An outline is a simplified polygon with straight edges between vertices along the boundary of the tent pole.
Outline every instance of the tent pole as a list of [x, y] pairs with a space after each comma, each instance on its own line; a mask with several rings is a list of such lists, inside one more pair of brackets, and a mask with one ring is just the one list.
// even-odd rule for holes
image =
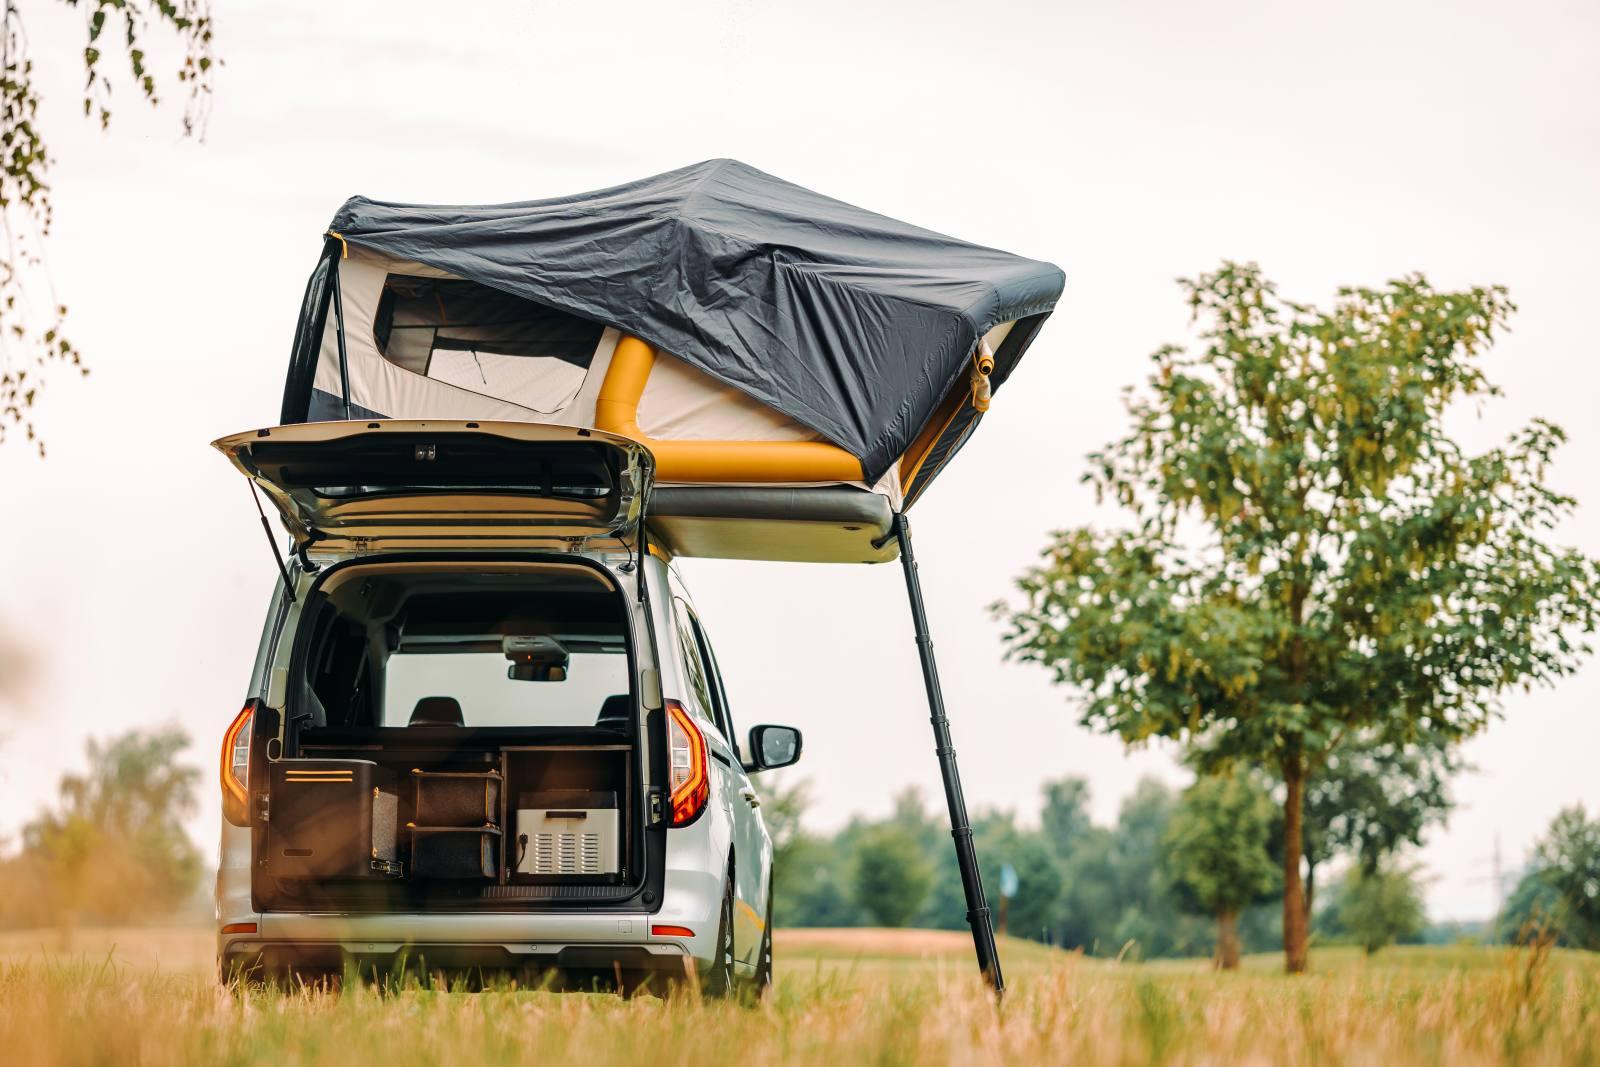
[[909, 522], [903, 513], [895, 513], [892, 533], [897, 540], [930, 712], [930, 718], [946, 796], [950, 823], [978, 965], [986, 981], [998, 995], [1003, 994], [1004, 984], [990, 911], [987, 905], [947, 718], [915, 560], [912, 551]]
[[336, 335], [344, 420], [351, 420], [351, 405], [344, 321], [342, 310], [342, 290], [339, 261], [335, 260], [332, 273], [332, 297], [336, 320]]

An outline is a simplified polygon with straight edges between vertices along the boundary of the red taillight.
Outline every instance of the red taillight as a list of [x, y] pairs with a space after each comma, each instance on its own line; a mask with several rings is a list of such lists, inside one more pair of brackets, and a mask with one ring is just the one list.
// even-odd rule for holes
[[221, 929], [221, 933], [225, 935], [238, 934], [254, 934], [258, 932], [258, 924], [253, 922], [245, 922], [243, 923], [235, 923], [224, 925]]
[[710, 786], [705, 739], [682, 705], [669, 699], [666, 703], [671, 792], [670, 797], [671, 813], [670, 826], [684, 826], [692, 823], [706, 806]]
[[675, 925], [656, 924], [651, 926], [651, 936], [678, 937], [694, 937], [694, 931], [688, 927]]
[[233, 825], [243, 827], [248, 825], [248, 772], [251, 726], [255, 705], [254, 701], [246, 704], [232, 722], [224, 735], [220, 757], [220, 779], [223, 801], [223, 815]]

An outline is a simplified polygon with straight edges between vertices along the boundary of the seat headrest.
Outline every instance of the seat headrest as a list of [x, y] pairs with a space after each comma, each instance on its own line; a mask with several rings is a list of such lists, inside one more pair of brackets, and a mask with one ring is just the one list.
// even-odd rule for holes
[[618, 694], [607, 697], [603, 703], [595, 724], [599, 728], [626, 729], [631, 713], [631, 701], [628, 694]]
[[413, 727], [422, 726], [430, 727], [439, 726], [464, 726], [464, 718], [460, 704], [455, 698], [446, 696], [429, 696], [419, 700], [410, 716], [409, 725]]

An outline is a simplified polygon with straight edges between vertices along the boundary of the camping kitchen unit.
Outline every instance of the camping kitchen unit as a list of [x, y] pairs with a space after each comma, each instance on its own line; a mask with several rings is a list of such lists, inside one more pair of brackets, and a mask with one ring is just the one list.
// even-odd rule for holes
[[[643, 567], [595, 574], [579, 557], [600, 542], [629, 559], [675, 556], [852, 563], [901, 562], [978, 964], [995, 990], [1004, 985], [935, 665], [906, 515], [975, 431], [1060, 297], [1064, 276], [1056, 266], [961, 241], [827, 198], [732, 160], [714, 160], [596, 192], [496, 206], [419, 206], [352, 198], [334, 215], [306, 289], [290, 358], [279, 425], [217, 442], [279, 513], [292, 538], [283, 578], [323, 573], [325, 593], [366, 627], [329, 637], [329, 645], [423, 651], [466, 627], [460, 603], [430, 585], [423, 561], [439, 550], [573, 549], [571, 563], [549, 565], [537, 580], [586, 624], [567, 648], [534, 632], [496, 647], [523, 677], [551, 676], [571, 657], [618, 647], [620, 596], [646, 597]], [[601, 882], [648, 860], [634, 830], [662, 816], [625, 797], [640, 781], [628, 750], [592, 744], [507, 750], [480, 766], [408, 766], [406, 753], [357, 765], [304, 750], [284, 759], [280, 724], [260, 748], [273, 825], [292, 826], [293, 783], [334, 779], [354, 829], [345, 853], [316, 858], [327, 869], [494, 877], [503, 891], [577, 864]], [[511, 812], [549, 832], [550, 850], [529, 854], [503, 831]], [[340, 583], [332, 559], [394, 559], [380, 576]], [[507, 572], [480, 593], [512, 603], [532, 576]], [[618, 682], [648, 716], [659, 697], [636, 676]], [[373, 832], [392, 843], [398, 822], [405, 857], [372, 848]], [[400, 602], [413, 605], [405, 633], [391, 621]], [[396, 485], [437, 489], [430, 497], [385, 491]], [[416, 708], [448, 722], [459, 708]], [[598, 845], [561, 830], [582, 823]]]

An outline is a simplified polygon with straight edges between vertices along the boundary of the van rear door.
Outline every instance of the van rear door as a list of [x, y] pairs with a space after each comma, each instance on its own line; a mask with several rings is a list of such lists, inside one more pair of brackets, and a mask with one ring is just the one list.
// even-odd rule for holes
[[653, 460], [647, 448], [626, 438], [590, 429], [522, 423], [386, 420], [312, 423], [248, 431], [212, 443], [274, 502], [299, 550], [340, 554], [396, 550], [546, 548], [629, 539], [642, 518], [653, 476]]

